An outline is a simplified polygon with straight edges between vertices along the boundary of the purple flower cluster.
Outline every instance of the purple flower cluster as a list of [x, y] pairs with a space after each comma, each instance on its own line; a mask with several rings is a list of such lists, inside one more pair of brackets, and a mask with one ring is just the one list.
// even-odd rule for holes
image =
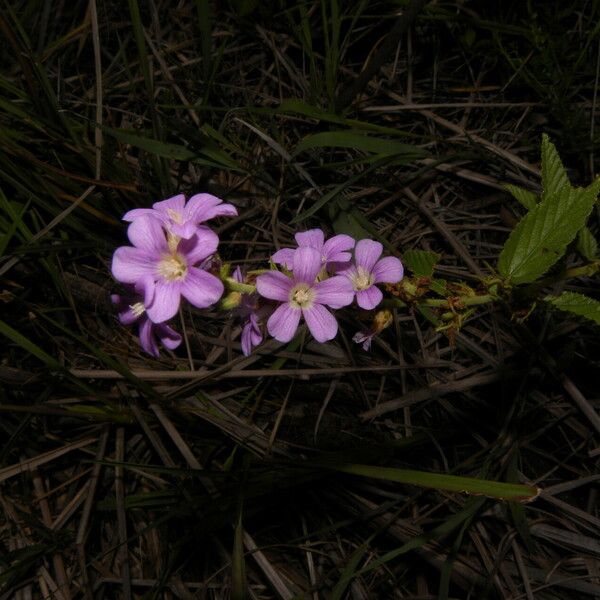
[[224, 286], [220, 279], [208, 271], [209, 260], [216, 252], [219, 241], [217, 234], [202, 223], [217, 216], [230, 216], [238, 214], [235, 207], [210, 194], [198, 194], [186, 201], [182, 194], [154, 204], [152, 209], [136, 209], [126, 213], [123, 219], [130, 222], [127, 233], [132, 246], [119, 247], [114, 253], [112, 263], [112, 273], [115, 279], [129, 288], [130, 296], [113, 296], [113, 302], [117, 305], [121, 322], [127, 324], [139, 321], [140, 342], [144, 350], [153, 355], [158, 356], [157, 337], [166, 348], [174, 349], [181, 343], [181, 337], [165, 323], [178, 312], [182, 297], [198, 308], [206, 308], [215, 304], [223, 294]]
[[[348, 235], [337, 235], [325, 241], [323, 230], [315, 229], [296, 234], [295, 238], [298, 245], [297, 249], [285, 248], [275, 253], [271, 258], [272, 262], [284, 265], [289, 274], [278, 271], [270, 271], [259, 276], [256, 281], [256, 288], [259, 294], [265, 298], [280, 303], [267, 321], [267, 329], [270, 335], [281, 342], [292, 340], [302, 317], [316, 341], [323, 342], [333, 339], [337, 333], [338, 325], [334, 316], [326, 307], [337, 309], [350, 305], [356, 296], [357, 305], [368, 310], [374, 309], [384, 297], [377, 284], [384, 283], [396, 283], [403, 278], [403, 268], [400, 260], [394, 257], [380, 258], [383, 248], [379, 242], [364, 239], [357, 242]], [[352, 261], [351, 249], [354, 249], [354, 261]]]
[[[284, 248], [272, 255], [271, 262], [280, 267], [264, 272], [243, 274], [239, 266], [229, 278], [226, 264], [218, 276], [210, 270], [219, 242], [218, 235], [203, 223], [215, 217], [237, 215], [236, 208], [209, 194], [197, 194], [187, 201], [180, 195], [155, 203], [151, 209], [136, 209], [125, 213], [124, 220], [130, 223], [127, 232], [131, 245], [118, 248], [113, 255], [112, 270], [114, 278], [125, 286], [128, 293], [111, 297], [125, 326], [138, 322], [140, 342], [144, 350], [154, 356], [159, 356], [158, 342], [170, 350], [181, 344], [181, 336], [166, 323], [178, 312], [182, 297], [197, 308], [207, 308], [217, 303], [224, 293], [226, 283], [229, 292], [222, 303], [222, 308], [235, 309], [242, 325], [241, 340], [242, 351], [246, 356], [263, 341], [265, 325], [269, 335], [281, 342], [290, 342], [303, 319], [316, 341], [323, 343], [333, 339], [338, 331], [338, 323], [332, 311], [351, 305], [355, 299], [360, 308], [373, 311], [384, 298], [379, 284], [400, 282], [404, 270], [399, 259], [390, 256], [381, 258], [383, 247], [379, 242], [368, 239], [357, 241], [344, 233], [326, 240], [321, 228], [295, 233], [297, 248]], [[354, 339], [368, 349], [371, 338], [385, 326], [376, 325], [374, 329], [359, 334]]]

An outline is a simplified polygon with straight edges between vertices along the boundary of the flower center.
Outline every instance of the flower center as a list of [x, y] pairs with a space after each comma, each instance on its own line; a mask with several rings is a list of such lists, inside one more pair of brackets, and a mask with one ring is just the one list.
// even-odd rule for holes
[[173, 209], [167, 209], [167, 213], [170, 218], [174, 223], [178, 224], [182, 224], [183, 220], [182, 214], [178, 212]]
[[289, 299], [291, 305], [295, 308], [310, 308], [314, 301], [316, 293], [308, 284], [300, 283], [293, 287], [290, 292]]
[[158, 274], [166, 280], [169, 281], [174, 281], [184, 279], [188, 270], [186, 258], [178, 253], [173, 254], [167, 254], [158, 264]]
[[145, 311], [145, 307], [143, 303], [144, 302], [138, 302], [131, 305], [129, 307], [135, 317], [140, 317]]
[[355, 290], [360, 291], [367, 289], [373, 285], [373, 279], [371, 274], [367, 270], [362, 267], [358, 267], [356, 274], [352, 278], [352, 282]]

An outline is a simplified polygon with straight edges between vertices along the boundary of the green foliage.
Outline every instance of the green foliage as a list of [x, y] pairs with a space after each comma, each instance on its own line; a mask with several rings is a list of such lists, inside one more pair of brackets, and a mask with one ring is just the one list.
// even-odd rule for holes
[[[241, 170], [238, 164], [226, 153], [215, 147], [206, 146], [196, 152], [180, 144], [169, 143], [139, 135], [134, 132], [126, 130], [103, 127], [103, 131], [123, 143], [129, 144], [156, 156], [166, 158], [171, 160], [188, 161], [209, 166], [214, 166], [220, 168], [224, 167], [231, 170]], [[209, 160], [202, 160], [197, 157], [204, 154]]]
[[525, 485], [492, 481], [474, 478], [401, 469], [356, 464], [332, 465], [333, 470], [341, 472], [364, 477], [450, 491], [484, 496], [506, 500], [527, 501], [535, 499], [541, 490], [537, 488]]
[[507, 191], [516, 199], [528, 210], [534, 209], [537, 204], [538, 200], [537, 195], [530, 191], [512, 184], [508, 184], [504, 186]]
[[542, 191], [541, 200], [543, 201], [555, 199], [566, 188], [570, 187], [570, 183], [567, 176], [566, 171], [555, 147], [550, 141], [548, 136], [545, 133], [542, 138], [541, 158], [542, 166]]
[[232, 563], [231, 567], [232, 573], [232, 585], [231, 598], [234, 600], [242, 600], [247, 597], [246, 592], [246, 579], [244, 553], [243, 537], [242, 506], [240, 502], [237, 518], [234, 531], [234, 541], [232, 553]]
[[[588, 227], [583, 227], [579, 232], [577, 238], [577, 249], [583, 256], [589, 260], [593, 260], [597, 255], [597, 243], [592, 233]], [[538, 198], [536, 194], [530, 191], [515, 185], [507, 184], [504, 188], [528, 210], [532, 210], [537, 206]]]
[[566, 249], [584, 226], [596, 200], [600, 187], [600, 178], [586, 188], [574, 188], [570, 185], [566, 173], [555, 148], [546, 135], [542, 142], [542, 199], [519, 223], [508, 239], [499, 257], [498, 268], [501, 275], [514, 284], [531, 283], [541, 276], [564, 255]]
[[416, 250], [410, 250], [404, 253], [402, 257], [402, 261], [405, 266], [412, 271], [415, 276], [422, 277], [431, 277], [433, 274], [434, 268], [440, 258], [439, 254], [418, 249]]
[[293, 155], [296, 155], [305, 150], [315, 148], [335, 147], [340, 148], [351, 148], [366, 152], [375, 153], [381, 156], [389, 156], [406, 155], [413, 159], [419, 158], [423, 157], [425, 153], [417, 147], [399, 142], [394, 140], [389, 140], [366, 135], [363, 133], [355, 131], [328, 131], [309, 135], [304, 138], [299, 142], [294, 150]]
[[598, 247], [596, 239], [588, 227], [585, 227], [579, 231], [577, 239], [577, 249], [587, 260], [594, 260], [598, 255]]
[[568, 291], [556, 296], [547, 296], [545, 300], [560, 310], [572, 313], [579, 316], [582, 316], [600, 325], [600, 302], [582, 294]]

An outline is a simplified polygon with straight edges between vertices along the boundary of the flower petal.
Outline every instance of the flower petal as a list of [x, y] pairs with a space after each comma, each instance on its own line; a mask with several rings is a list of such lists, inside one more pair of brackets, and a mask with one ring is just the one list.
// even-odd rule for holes
[[153, 276], [146, 275], [136, 282], [135, 286], [135, 290], [139, 295], [143, 297], [143, 303], [147, 306], [152, 303], [154, 297], [155, 289], [155, 280]]
[[231, 204], [223, 204], [222, 199], [210, 194], [203, 193], [192, 196], [189, 200], [184, 211], [184, 221], [190, 220], [196, 224], [198, 224], [218, 216], [237, 216], [237, 209]]
[[381, 255], [383, 248], [382, 244], [376, 241], [368, 239], [364, 239], [357, 242], [355, 249], [355, 261], [357, 266], [361, 266], [370, 272]]
[[314, 304], [310, 309], [301, 309], [308, 327], [315, 340], [322, 343], [331, 340], [336, 336], [338, 329], [338, 325], [334, 316], [321, 304]]
[[241, 336], [241, 343], [242, 351], [245, 356], [249, 356], [252, 352], [252, 348], [259, 345], [262, 341], [262, 334], [259, 327], [257, 317], [255, 314], [251, 314], [248, 320], [244, 325]]
[[343, 262], [348, 261], [352, 258], [348, 251], [355, 247], [356, 241], [351, 236], [344, 234], [340, 234], [335, 236], [334, 236], [325, 242], [322, 249], [322, 253], [326, 260], [326, 262]]
[[293, 260], [293, 269], [294, 279], [298, 282], [313, 284], [317, 275], [322, 268], [321, 255], [319, 251], [311, 247], [302, 246], [295, 250]]
[[133, 209], [127, 212], [121, 219], [127, 222], [131, 222], [138, 218], [142, 216], [157, 216], [157, 212], [153, 209], [145, 208], [140, 208], [136, 209]]
[[301, 309], [292, 307], [288, 302], [278, 307], [267, 321], [267, 329], [270, 335], [281, 342], [289, 342], [294, 336], [299, 324], [301, 313]]
[[389, 256], [378, 261], [373, 268], [372, 273], [374, 282], [379, 283], [383, 282], [388, 283], [398, 283], [403, 277], [404, 272], [402, 263], [398, 258]]
[[296, 249], [287, 248], [283, 248], [276, 252], [271, 256], [271, 261], [276, 264], [282, 264], [287, 270], [292, 270], [293, 266], [293, 257]]
[[185, 197], [182, 193], [172, 197], [155, 203], [153, 204], [153, 208], [158, 211], [162, 213], [166, 216], [170, 216], [168, 212], [170, 210], [183, 216], [184, 209], [185, 203]]
[[239, 283], [243, 283], [244, 277], [240, 266], [237, 266], [233, 272], [232, 277], [235, 281]]
[[135, 298], [127, 296], [123, 296], [118, 294], [113, 294], [111, 297], [111, 301], [118, 313], [118, 318], [120, 323], [125, 326], [130, 325], [139, 319], [140, 315], [135, 313], [131, 306], [136, 302]]
[[169, 228], [172, 233], [184, 239], [189, 239], [196, 233], [197, 229], [197, 225], [192, 221], [187, 221], [181, 224], [174, 223], [170, 223]]
[[159, 279], [156, 283], [154, 298], [152, 303], [146, 307], [146, 312], [150, 320], [155, 323], [161, 323], [170, 319], [177, 313], [180, 304], [182, 289], [182, 285], [180, 281], [167, 282]]
[[155, 327], [156, 334], [162, 343], [167, 349], [174, 350], [180, 345], [182, 340], [182, 336], [168, 325], [163, 323], [161, 324], [156, 324]]
[[157, 254], [168, 251], [167, 242], [161, 221], [157, 218], [152, 216], [141, 216], [133, 221], [129, 226], [127, 232], [130, 241], [134, 246], [143, 250]]
[[368, 332], [359, 331], [353, 336], [352, 340], [356, 343], [362, 344], [362, 348], [366, 351], [370, 350], [372, 340], [374, 333]]
[[250, 356], [252, 349], [252, 340], [251, 336], [252, 332], [252, 324], [248, 321], [244, 326], [242, 330], [241, 337], [241, 343], [242, 353], [246, 356]]
[[179, 243], [177, 250], [186, 257], [187, 261], [190, 266], [196, 265], [204, 260], [216, 252], [219, 244], [219, 239], [217, 234], [207, 227], [198, 227], [195, 234], [190, 239], [182, 239]]
[[159, 257], [141, 249], [128, 246], [124, 246], [117, 249], [113, 255], [111, 270], [114, 278], [121, 283], [127, 283], [134, 284], [145, 276], [149, 276], [154, 277]]
[[140, 321], [139, 331], [140, 345], [147, 353], [157, 358], [159, 357], [159, 349], [154, 334], [154, 324], [147, 318]]
[[324, 232], [320, 229], [316, 228], [302, 232], [296, 233], [295, 236], [296, 241], [299, 247], [310, 247], [315, 249], [321, 253], [324, 245]]
[[316, 294], [315, 301], [320, 304], [324, 304], [336, 309], [344, 307], [352, 303], [354, 296], [354, 290], [351, 282], [346, 276], [335, 276], [317, 283], [314, 287]]
[[375, 308], [381, 301], [383, 299], [383, 295], [379, 288], [374, 285], [366, 289], [356, 292], [356, 296], [357, 304], [362, 308], [366, 310], [371, 310]]
[[215, 276], [201, 269], [194, 267], [190, 267], [186, 276], [182, 283], [181, 293], [190, 303], [199, 308], [206, 308], [216, 303], [222, 297], [224, 290], [223, 283]]
[[256, 288], [258, 293], [262, 296], [268, 299], [286, 302], [289, 300], [289, 294], [294, 284], [293, 280], [282, 273], [277, 271], [269, 271], [258, 276], [256, 280]]

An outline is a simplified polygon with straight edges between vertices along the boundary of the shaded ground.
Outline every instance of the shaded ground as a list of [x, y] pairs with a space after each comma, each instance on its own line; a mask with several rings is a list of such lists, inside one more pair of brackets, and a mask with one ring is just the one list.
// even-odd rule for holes
[[[209, 191], [237, 205], [240, 217], [219, 223], [222, 259], [251, 267], [261, 267], [275, 249], [290, 244], [294, 231], [316, 226], [380, 238], [392, 255], [423, 248], [442, 255], [435, 276], [474, 287], [493, 274], [498, 252], [524, 209], [502, 189], [505, 182], [539, 190], [539, 144], [542, 131], [554, 139], [575, 183], [588, 184], [597, 172], [597, 134], [594, 127], [600, 50], [598, 2], [433, 2], [422, 11], [373, 79], [346, 106], [340, 99], [392, 30], [403, 2], [231, 3], [216, 10], [205, 2], [91, 2], [68, 3], [10, 2], [1, 9], [0, 136], [0, 293], [2, 346], [0, 416], [0, 598], [229, 598], [305, 598], [496, 598], [575, 599], [600, 597], [598, 481], [598, 329], [540, 307], [492, 305], [477, 308], [458, 330], [439, 331], [415, 309], [396, 309], [393, 323], [366, 353], [351, 340], [359, 325], [355, 311], [340, 313], [341, 335], [326, 346], [302, 337], [285, 347], [271, 339], [247, 359], [240, 352], [238, 323], [222, 312], [184, 313], [187, 345], [156, 360], [141, 354], [133, 331], [118, 326], [108, 297], [116, 288], [108, 269], [113, 248], [126, 242], [122, 213], [179, 192]], [[533, 504], [511, 503], [340, 474], [323, 468], [323, 460], [416, 469], [538, 485], [545, 491]], [[569, 287], [598, 297], [598, 279]], [[598, 234], [598, 211], [588, 224]], [[567, 264], [584, 262], [573, 250]]]

